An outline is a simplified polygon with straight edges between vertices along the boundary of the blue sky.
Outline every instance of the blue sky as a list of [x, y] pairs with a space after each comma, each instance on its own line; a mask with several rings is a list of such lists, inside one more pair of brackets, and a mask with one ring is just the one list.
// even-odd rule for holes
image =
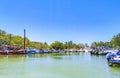
[[89, 44], [94, 41], [110, 41], [112, 37], [120, 32], [120, 0], [0, 0], [0, 29], [2, 29], [9, 33], [11, 33], [15, 35], [18, 35], [23, 36], [23, 29], [25, 28], [27, 32], [27, 36], [31, 41], [35, 41], [46, 42], [51, 43], [55, 41], [61, 41], [63, 42], [71, 40], [76, 43], [87, 43]]

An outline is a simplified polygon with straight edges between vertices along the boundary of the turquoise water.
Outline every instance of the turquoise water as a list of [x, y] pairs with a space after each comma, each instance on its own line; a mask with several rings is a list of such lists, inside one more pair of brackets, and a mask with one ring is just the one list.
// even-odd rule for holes
[[35, 54], [27, 55], [10, 55], [0, 56], [0, 78], [120, 78], [120, 66], [118, 65], [113, 66], [115, 67], [109, 67], [107, 62], [105, 58], [105, 56], [92, 56], [88, 53], [81, 53], [79, 54], [62, 55], [60, 54], [43, 54], [37, 55], [39, 54], [33, 55]]

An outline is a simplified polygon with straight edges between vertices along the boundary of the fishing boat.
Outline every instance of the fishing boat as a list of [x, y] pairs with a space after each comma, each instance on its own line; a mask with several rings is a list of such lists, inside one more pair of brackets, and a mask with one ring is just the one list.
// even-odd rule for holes
[[25, 54], [26, 52], [26, 44], [25, 46], [26, 42], [26, 37], [25, 39], [26, 35], [26, 31], [24, 29], [24, 49], [17, 49], [17, 47], [16, 46], [8, 45], [3, 45], [1, 46], [2, 50], [0, 50], [0, 55], [4, 55], [15, 54]]

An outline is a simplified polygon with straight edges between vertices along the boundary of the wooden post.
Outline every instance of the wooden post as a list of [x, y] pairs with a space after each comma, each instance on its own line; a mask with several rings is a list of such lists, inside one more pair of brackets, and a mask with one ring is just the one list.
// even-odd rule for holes
[[12, 37], [11, 33], [10, 35], [10, 40], [9, 45], [11, 45]]
[[26, 30], [24, 28], [24, 51], [26, 48]]

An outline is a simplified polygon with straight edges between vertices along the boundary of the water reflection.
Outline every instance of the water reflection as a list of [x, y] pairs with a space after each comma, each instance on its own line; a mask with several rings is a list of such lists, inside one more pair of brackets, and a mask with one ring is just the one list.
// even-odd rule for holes
[[[105, 58], [105, 56], [92, 56], [88, 53], [53, 53], [51, 54], [36, 54], [18, 55], [0, 55], [0, 78], [119, 78], [120, 74], [120, 65], [116, 65], [113, 67], [109, 67]], [[11, 72], [12, 70], [12, 74]]]
[[7, 61], [11, 62], [15, 62], [26, 61], [27, 59], [26, 55], [4, 55], [0, 56], [0, 62], [9, 62]]
[[116, 65], [118, 64], [114, 65], [114, 67], [110, 67], [110, 70], [109, 70], [112, 75], [113, 78], [118, 78], [119, 75], [120, 77], [120, 65]]

